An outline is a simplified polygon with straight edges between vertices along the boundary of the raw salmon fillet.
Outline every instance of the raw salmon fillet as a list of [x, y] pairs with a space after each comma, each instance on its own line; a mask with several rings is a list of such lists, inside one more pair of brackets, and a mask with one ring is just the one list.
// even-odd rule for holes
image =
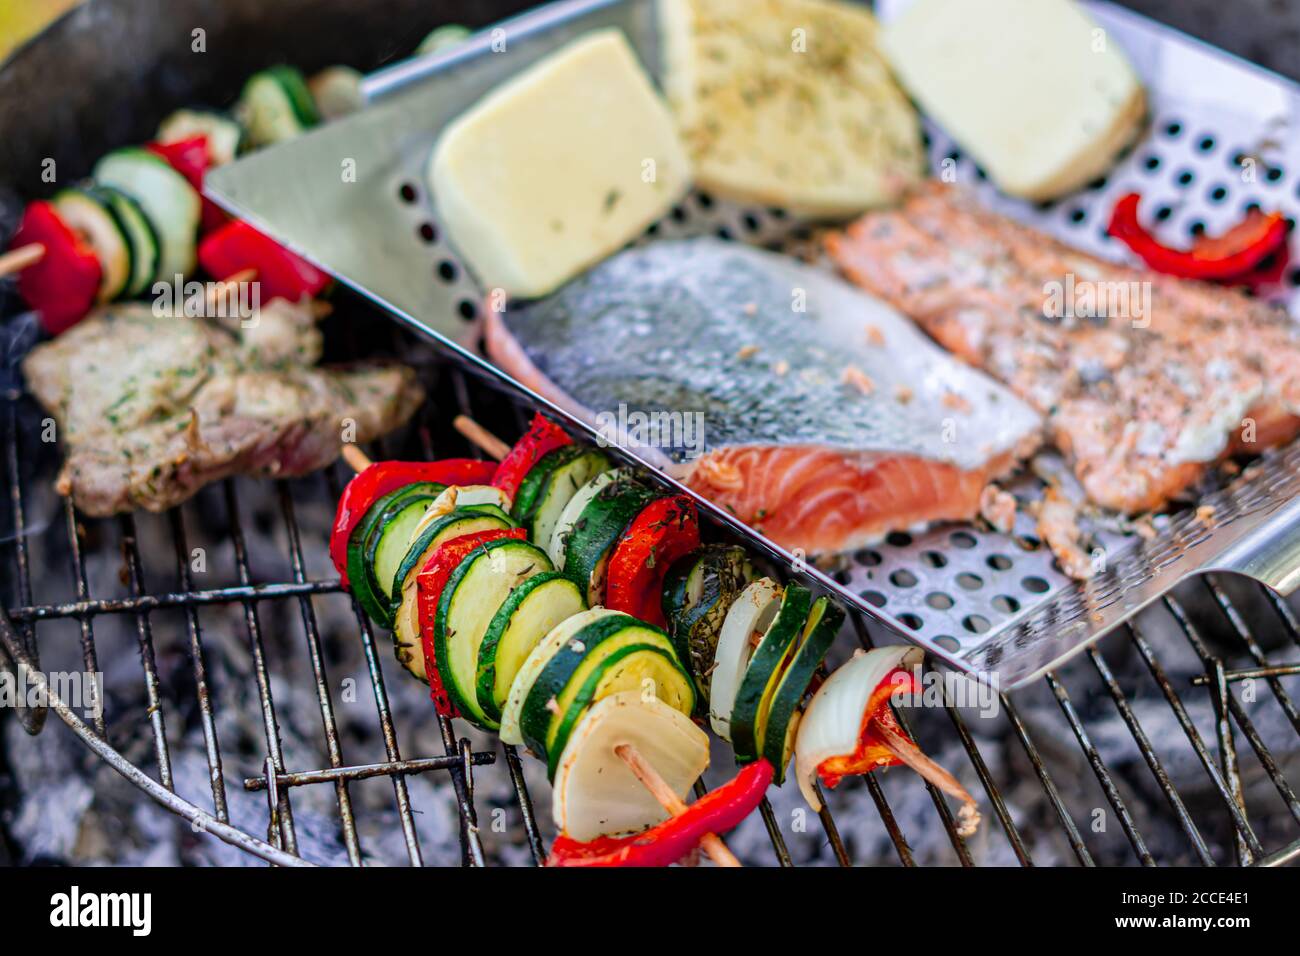
[[857, 283], [916, 320], [938, 343], [999, 379], [1046, 416], [1051, 440], [1070, 457], [1075, 472], [1092, 502], [1130, 515], [1156, 509], [1189, 491], [1213, 464], [1227, 455], [1283, 444], [1300, 432], [1300, 331], [1284, 312], [1229, 289], [1177, 279], [1095, 258], [979, 206], [974, 197], [956, 188], [930, 183], [897, 209], [867, 214], [842, 232], [829, 235], [825, 246], [840, 269]]
[[[598, 427], [640, 415], [660, 425], [612, 432], [611, 438], [634, 448], [780, 545], [810, 554], [854, 549], [891, 531], [943, 520], [970, 520], [978, 514], [982, 491], [1038, 447], [1042, 418], [997, 382], [945, 353], [905, 318], [831, 273], [782, 256], [713, 239], [659, 242], [622, 252], [544, 300], [487, 314], [487, 348], [494, 362], [524, 384]], [[699, 421], [698, 441], [686, 442], [670, 425]]]

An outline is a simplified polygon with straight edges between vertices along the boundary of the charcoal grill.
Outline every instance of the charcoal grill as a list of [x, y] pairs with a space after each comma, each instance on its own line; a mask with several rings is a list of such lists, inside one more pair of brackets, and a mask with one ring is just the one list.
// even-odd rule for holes
[[[305, 788], [332, 786], [340, 841], [354, 866], [366, 857], [352, 794], [367, 779], [386, 776], [409, 863], [425, 863], [417, 817], [435, 808], [413, 804], [407, 783], [418, 774], [448, 778], [463, 864], [478, 866], [499, 861], [485, 838], [480, 795], [489, 781], [504, 782], [512, 799], [503, 814], [531, 861], [540, 863], [553, 828], [533, 804], [523, 760], [515, 749], [485, 738], [478, 747], [453, 721], [437, 719], [441, 748], [414, 756], [397, 741], [410, 731], [394, 718], [394, 700], [424, 694], [396, 668], [385, 641], [345, 595], [323, 557], [330, 512], [347, 473], [341, 464], [320, 476], [284, 481], [229, 480], [166, 514], [88, 520], [48, 491], [58, 451], [39, 442], [35, 407], [13, 379], [6, 381], [0, 425], [6, 510], [0, 529], [1, 601], [12, 627], [0, 626], [2, 653], [40, 680], [41, 659], [76, 658], [89, 672], [108, 668], [97, 649], [95, 628], [110, 619], [133, 623], [141, 671], [115, 669], [103, 717], [84, 716], [54, 693], [48, 706], [91, 751], [153, 799], [206, 833], [277, 866], [308, 863], [294, 815], [295, 796]], [[1286, 681], [1300, 671], [1300, 614], [1265, 587], [1227, 575], [1208, 575], [1187, 583], [1040, 682], [998, 697], [998, 714], [983, 720], [945, 696], [942, 707], [902, 712], [903, 723], [930, 752], [952, 743], [963, 760], [953, 768], [985, 809], [986, 827], [973, 842], [960, 837], [946, 800], [916, 778], [893, 774], [845, 783], [808, 828], [782, 810], [789, 787], [762, 803], [759, 821], [767, 840], [742, 847], [746, 863], [788, 865], [819, 856], [840, 865], [1013, 859], [1017, 862], [1280, 865], [1300, 858], [1300, 800], [1293, 789], [1300, 718]], [[369, 449], [372, 456], [476, 454], [449, 427], [454, 413], [471, 415], [508, 440], [518, 435], [532, 409], [516, 396], [435, 356], [360, 301], [344, 300], [331, 340], [348, 342], [347, 356], [374, 348], [375, 328], [384, 328], [382, 350], [418, 361], [433, 398], [408, 433]], [[233, 743], [217, 730], [225, 693], [211, 681], [213, 620], [239, 629], [252, 663], [245, 676], [260, 707], [259, 767], [233, 772]], [[373, 710], [365, 717], [380, 742], [382, 758], [362, 763], [339, 735], [339, 689], [329, 675], [339, 640], [360, 642]], [[172, 775], [177, 723], [196, 720], [211, 793], [181, 794]], [[229, 555], [228, 573], [211, 583], [190, 569], [196, 533]], [[301, 763], [282, 747], [283, 726], [316, 724], [318, 762]], [[259, 825], [233, 823], [228, 792], [236, 788], [266, 796]], [[87, 563], [110, 554], [120, 547], [120, 588], [93, 589]], [[284, 686], [285, 653], [307, 662], [310, 707]], [[164, 679], [160, 655], [184, 653], [191, 684], [176, 686]], [[271, 524], [279, 553], [252, 554], [249, 524]], [[854, 613], [851, 632], [865, 646], [886, 636], [874, 621]], [[47, 712], [37, 705], [13, 713], [30, 734], [41, 734]], [[342, 605], [347, 634], [328, 634], [320, 622]], [[923, 835], [944, 834], [940, 852], [915, 852]], [[265, 621], [290, 620], [288, 634], [271, 634]], [[709, 779], [728, 773], [717, 754]], [[254, 500], [270, 514], [249, 515]], [[139, 699], [143, 709], [113, 703]]]

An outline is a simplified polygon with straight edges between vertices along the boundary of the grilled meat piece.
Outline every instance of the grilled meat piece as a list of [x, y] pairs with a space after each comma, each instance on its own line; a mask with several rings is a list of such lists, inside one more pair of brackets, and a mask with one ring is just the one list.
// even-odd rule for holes
[[320, 337], [307, 308], [276, 301], [263, 308], [248, 328], [174, 315], [156, 315], [146, 304], [115, 306], [89, 317], [57, 339], [33, 349], [23, 366], [29, 389], [55, 417], [68, 455], [56, 486], [86, 514], [100, 516], [142, 508], [160, 512], [186, 499], [207, 483], [235, 474], [295, 476], [326, 466], [336, 458], [345, 437], [364, 443], [404, 423], [424, 399], [412, 370], [398, 365], [332, 369], [312, 367], [320, 355]]
[[870, 213], [826, 241], [832, 259], [856, 282], [917, 320], [939, 343], [998, 378], [1047, 416], [1052, 439], [1068, 457], [1089, 498], [1102, 506], [1130, 514], [1153, 510], [1188, 491], [1215, 462], [1232, 453], [1258, 451], [1288, 441], [1300, 431], [1300, 329], [1285, 313], [1233, 290], [1178, 279], [1097, 259], [985, 209], [962, 190], [933, 183], [895, 210]]

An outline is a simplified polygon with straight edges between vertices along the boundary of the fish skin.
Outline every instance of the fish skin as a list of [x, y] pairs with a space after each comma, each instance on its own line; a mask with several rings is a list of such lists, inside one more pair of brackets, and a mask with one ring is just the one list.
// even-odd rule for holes
[[[744, 245], [706, 238], [651, 243], [614, 256], [547, 299], [487, 314], [487, 349], [494, 362], [533, 389], [595, 425], [601, 413], [666, 411], [703, 414], [703, 456], [678, 443], [647, 456], [749, 523], [761, 526], [777, 543], [818, 552], [856, 547], [884, 533], [929, 520], [973, 518], [983, 486], [1031, 453], [1040, 440], [1041, 417], [1007, 389], [939, 348], [904, 317], [824, 270]], [[818, 486], [793, 475], [809, 456], [821, 456], [825, 484], [840, 485], [839, 502], [850, 501], [853, 487], [867, 496], [902, 460], [922, 469], [937, 466], [962, 481], [912, 481], [917, 493], [892, 502], [893, 514], [857, 504], [802, 529], [780, 518]], [[768, 453], [760, 460], [738, 455], [744, 449]], [[962, 492], [951, 501], [938, 499], [945, 489]], [[763, 474], [779, 461], [782, 475]]]

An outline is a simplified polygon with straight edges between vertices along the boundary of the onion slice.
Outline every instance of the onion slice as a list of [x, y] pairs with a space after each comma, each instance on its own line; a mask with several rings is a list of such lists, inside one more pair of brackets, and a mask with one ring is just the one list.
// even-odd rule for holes
[[444, 489], [424, 513], [411, 535], [411, 540], [415, 541], [421, 533], [439, 518], [461, 507], [467, 507], [475, 505], [496, 505], [508, 514], [511, 506], [510, 498], [500, 489], [493, 486], [483, 485], [473, 485], [457, 486], [452, 485]]
[[762, 634], [770, 624], [780, 606], [781, 588], [769, 578], [760, 578], [748, 584], [728, 610], [721, 628], [710, 681], [709, 719], [714, 732], [724, 740], [731, 742], [730, 725], [736, 695], [753, 650], [752, 638], [755, 633]]
[[559, 831], [582, 843], [600, 837], [640, 832], [667, 819], [668, 814], [615, 751], [620, 745], [631, 744], [683, 801], [710, 761], [708, 736], [687, 717], [656, 698], [634, 689], [610, 695], [594, 704], [575, 727], [560, 758], [554, 782], [553, 817]]
[[[814, 696], [800, 721], [796, 741], [796, 774], [802, 794], [815, 811], [820, 811], [822, 805], [815, 786], [822, 764], [833, 758], [850, 758], [857, 754], [859, 746], [870, 734], [870, 740], [888, 754], [880, 763], [905, 763], [933, 785], [962, 802], [958, 832], [962, 836], [972, 835], [981, 820], [974, 800], [950, 773], [931, 760], [897, 727], [887, 707], [877, 693], [895, 669], [913, 669], [924, 657], [918, 648], [891, 646], [860, 653], [830, 676]], [[851, 772], [867, 772], [875, 768], [865, 764]], [[868, 713], [874, 696], [878, 713]]]

